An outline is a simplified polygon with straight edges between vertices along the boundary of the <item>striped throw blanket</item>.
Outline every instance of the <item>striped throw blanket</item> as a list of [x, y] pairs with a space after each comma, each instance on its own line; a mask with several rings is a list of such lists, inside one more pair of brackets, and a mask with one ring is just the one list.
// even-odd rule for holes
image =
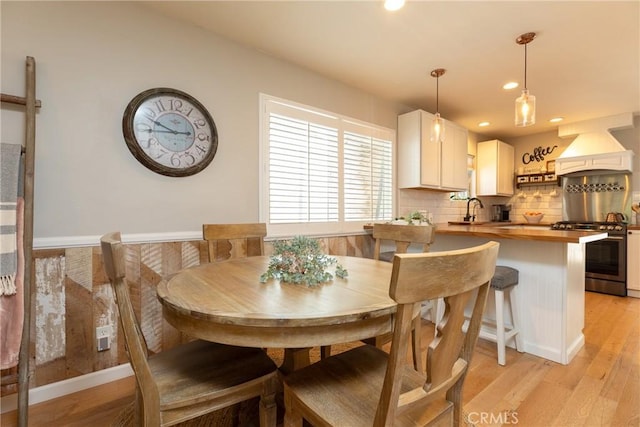
[[1, 167], [0, 178], [0, 295], [12, 295], [16, 293], [15, 281], [17, 269], [17, 241], [16, 214], [20, 169], [21, 145], [0, 143], [0, 163]]

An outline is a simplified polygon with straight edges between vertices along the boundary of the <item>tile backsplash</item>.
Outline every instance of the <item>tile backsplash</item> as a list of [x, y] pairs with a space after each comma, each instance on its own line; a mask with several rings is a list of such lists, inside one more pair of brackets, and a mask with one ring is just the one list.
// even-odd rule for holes
[[[510, 216], [512, 222], [524, 222], [523, 214], [530, 211], [541, 212], [545, 214], [542, 222], [550, 224], [562, 220], [562, 199], [560, 188], [555, 185], [524, 186], [521, 191], [516, 189], [516, 194], [511, 197], [480, 197], [484, 208], [476, 208], [476, 221], [490, 221], [492, 213], [492, 204], [508, 204], [512, 205]], [[466, 214], [467, 200], [450, 200], [450, 193], [426, 190], [402, 189], [399, 192], [397, 216], [402, 216], [413, 211], [429, 211], [435, 223], [445, 223], [449, 221], [461, 221]], [[473, 214], [473, 203], [471, 211]]]

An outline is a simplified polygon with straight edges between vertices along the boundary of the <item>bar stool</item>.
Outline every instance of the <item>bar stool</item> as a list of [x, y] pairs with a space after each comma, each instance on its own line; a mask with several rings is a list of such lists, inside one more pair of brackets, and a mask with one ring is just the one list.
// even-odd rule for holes
[[[495, 302], [496, 322], [495, 320], [496, 333], [493, 334], [481, 328], [480, 335], [481, 338], [488, 339], [497, 343], [498, 363], [504, 366], [506, 357], [506, 342], [510, 339], [515, 337], [516, 351], [523, 352], [523, 345], [518, 324], [518, 316], [515, 296], [512, 291], [518, 283], [519, 279], [519, 273], [517, 269], [506, 266], [496, 266], [495, 272], [490, 287], [494, 290], [495, 296]], [[509, 329], [505, 325], [505, 313], [504, 304], [505, 292], [508, 293], [512, 325]]]

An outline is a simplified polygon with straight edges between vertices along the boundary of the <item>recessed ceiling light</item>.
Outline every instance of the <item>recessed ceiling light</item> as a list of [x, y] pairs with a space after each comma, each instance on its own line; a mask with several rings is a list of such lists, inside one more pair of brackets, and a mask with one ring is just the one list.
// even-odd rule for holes
[[398, 10], [404, 6], [405, 2], [405, 0], [385, 0], [384, 5], [385, 9], [389, 11], [394, 11]]
[[559, 122], [563, 120], [563, 117], [557, 117], [550, 119], [549, 122], [554, 123], [555, 123]]
[[486, 121], [485, 121], [478, 123], [478, 126], [481, 127], [486, 127], [490, 125], [490, 122]]
[[516, 82], [509, 82], [503, 85], [503, 89], [508, 90], [514, 89], [518, 87], [520, 85]]

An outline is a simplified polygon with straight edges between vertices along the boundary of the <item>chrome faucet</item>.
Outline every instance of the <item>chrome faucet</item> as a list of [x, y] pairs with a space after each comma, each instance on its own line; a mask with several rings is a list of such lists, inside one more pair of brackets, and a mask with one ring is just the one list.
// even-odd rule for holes
[[475, 209], [474, 211], [474, 215], [470, 215], [470, 202], [475, 201], [480, 205], [480, 209], [484, 207], [480, 199], [474, 197], [468, 199], [467, 206], [466, 215], [463, 220], [466, 222], [471, 222], [475, 221], [476, 216], [475, 213]]

